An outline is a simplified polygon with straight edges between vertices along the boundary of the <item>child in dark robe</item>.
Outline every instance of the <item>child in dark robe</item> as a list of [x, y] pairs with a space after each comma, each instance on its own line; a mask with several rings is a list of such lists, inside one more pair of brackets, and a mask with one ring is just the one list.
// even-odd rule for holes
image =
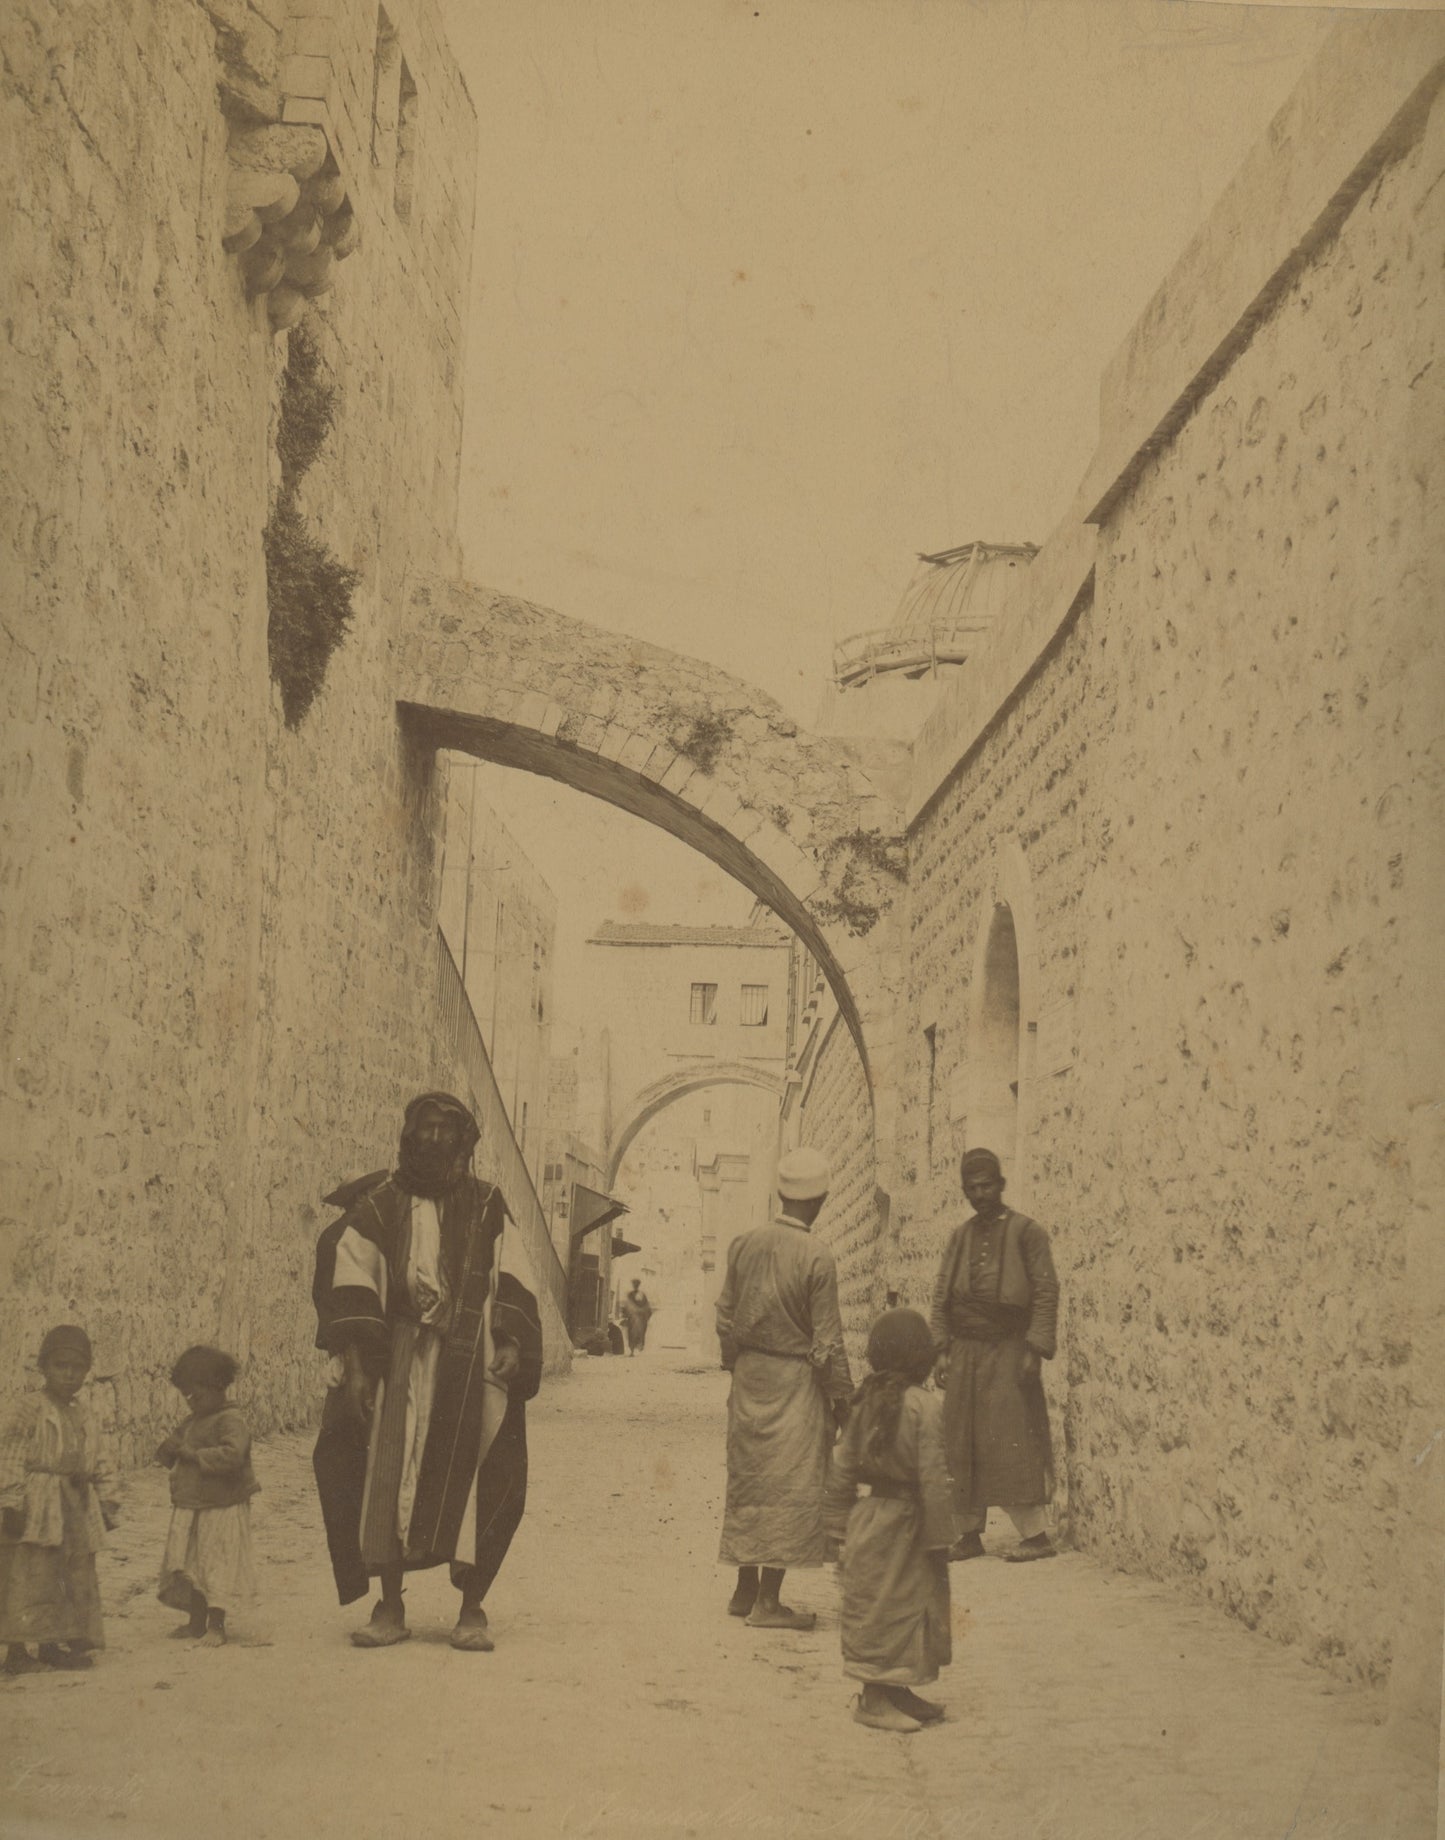
[[[42, 1341], [38, 1362], [44, 1389], [25, 1396], [0, 1432], [0, 1639], [6, 1646], [5, 1672], [16, 1675], [49, 1667], [76, 1669], [92, 1666], [91, 1651], [104, 1646], [95, 1556], [117, 1515], [116, 1490], [96, 1416], [79, 1394], [93, 1361], [90, 1339], [82, 1328], [67, 1324], [50, 1330]], [[38, 1654], [32, 1657], [27, 1644], [38, 1643]]]
[[238, 1367], [233, 1358], [215, 1347], [193, 1346], [181, 1354], [170, 1377], [190, 1409], [190, 1415], [159, 1447], [156, 1460], [170, 1467], [173, 1510], [162, 1563], [159, 1597], [165, 1605], [188, 1612], [188, 1622], [171, 1633], [213, 1648], [226, 1644], [226, 1612], [256, 1595], [249, 1502], [259, 1488], [250, 1461], [251, 1436], [244, 1416], [226, 1398]]
[[834, 1450], [825, 1499], [829, 1539], [841, 1543], [843, 1672], [862, 1684], [853, 1715], [858, 1723], [886, 1731], [913, 1732], [944, 1717], [944, 1708], [912, 1691], [934, 1680], [951, 1658], [950, 1599], [947, 1554], [956, 1536], [950, 1484], [944, 1457], [941, 1400], [923, 1388], [936, 1358], [928, 1323], [916, 1311], [894, 1308], [874, 1323], [866, 1351], [871, 1371], [853, 1395], [846, 1427]]

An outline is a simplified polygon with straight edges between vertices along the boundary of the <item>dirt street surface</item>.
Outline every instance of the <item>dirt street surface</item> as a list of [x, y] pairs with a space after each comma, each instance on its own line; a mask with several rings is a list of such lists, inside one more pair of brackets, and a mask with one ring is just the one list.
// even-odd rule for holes
[[303, 1437], [260, 1447], [255, 1524], [265, 1597], [222, 1652], [166, 1639], [177, 1620], [152, 1594], [168, 1505], [161, 1469], [129, 1478], [125, 1523], [101, 1558], [110, 1645], [91, 1673], [0, 1680], [0, 1833], [30, 1835], [443, 1840], [464, 1836], [848, 1837], [864, 1840], [1125, 1840], [1128, 1836], [1223, 1840], [1421, 1840], [1433, 1831], [1433, 1787], [1423, 1767], [1389, 1751], [1374, 1696], [1344, 1689], [1280, 1649], [1159, 1586], [1107, 1572], [1079, 1553], [1024, 1567], [987, 1559], [954, 1568], [956, 1659], [939, 1684], [950, 1713], [944, 1726], [905, 1737], [866, 1731], [850, 1721], [851, 1688], [840, 1673], [835, 1579], [830, 1572], [794, 1573], [786, 1596], [820, 1615], [812, 1634], [754, 1632], [723, 1614], [731, 1577], [717, 1567], [726, 1376], [651, 1350], [637, 1359], [578, 1360], [573, 1376], [547, 1387], [531, 1412], [532, 1492], [528, 1515], [488, 1605], [498, 1648], [491, 1655], [454, 1653], [446, 1644], [457, 1601], [441, 1571], [413, 1578], [407, 1594], [414, 1639], [389, 1651], [356, 1651], [346, 1636], [365, 1616], [335, 1603]]

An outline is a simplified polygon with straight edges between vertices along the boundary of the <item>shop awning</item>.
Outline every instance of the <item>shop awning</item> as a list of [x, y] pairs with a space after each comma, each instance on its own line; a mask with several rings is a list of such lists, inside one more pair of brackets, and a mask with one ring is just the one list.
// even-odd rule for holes
[[640, 1245], [629, 1241], [619, 1236], [613, 1236], [611, 1250], [613, 1259], [637, 1252], [642, 1249]]
[[580, 1183], [573, 1182], [569, 1217], [570, 1227], [570, 1240], [574, 1244], [628, 1211], [626, 1204]]

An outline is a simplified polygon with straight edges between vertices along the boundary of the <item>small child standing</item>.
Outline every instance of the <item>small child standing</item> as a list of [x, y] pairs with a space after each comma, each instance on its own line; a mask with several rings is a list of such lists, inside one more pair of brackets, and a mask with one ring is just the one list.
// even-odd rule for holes
[[171, 1468], [172, 1515], [162, 1562], [159, 1599], [171, 1608], [188, 1611], [189, 1621], [171, 1633], [214, 1648], [225, 1644], [227, 1610], [256, 1594], [250, 1527], [249, 1498], [259, 1490], [250, 1462], [250, 1431], [243, 1416], [226, 1398], [238, 1368], [234, 1358], [211, 1346], [191, 1346], [176, 1361], [170, 1379], [190, 1408], [190, 1416], [159, 1447], [156, 1460]]
[[[78, 1669], [92, 1666], [91, 1651], [104, 1646], [95, 1555], [117, 1515], [116, 1491], [95, 1415], [79, 1394], [93, 1361], [90, 1339], [82, 1328], [65, 1324], [47, 1332], [37, 1357], [45, 1388], [25, 1396], [0, 1433], [0, 1639], [6, 1646], [5, 1672], [16, 1675], [49, 1667]], [[31, 1657], [27, 1643], [38, 1642], [38, 1657]]]
[[[918, 1696], [912, 1689], [932, 1681], [951, 1659], [950, 1600], [947, 1553], [956, 1536], [942, 1432], [941, 1399], [923, 1388], [936, 1358], [926, 1319], [910, 1309], [892, 1309], [875, 1321], [865, 1353], [872, 1371], [853, 1395], [847, 1424], [833, 1454], [826, 1499], [828, 1538], [841, 1542], [842, 1644], [845, 1674], [863, 1683], [853, 1716], [859, 1723], [885, 1731], [912, 1732], [945, 1716], [943, 1706]], [[859, 1484], [869, 1485], [869, 1495], [858, 1498]]]

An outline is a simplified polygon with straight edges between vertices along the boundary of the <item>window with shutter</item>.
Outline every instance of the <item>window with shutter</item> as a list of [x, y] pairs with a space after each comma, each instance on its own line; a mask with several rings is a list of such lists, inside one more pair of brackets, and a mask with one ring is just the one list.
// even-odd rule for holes
[[744, 983], [742, 987], [741, 1021], [744, 1026], [764, 1026], [768, 1020], [768, 1000], [769, 986]]

